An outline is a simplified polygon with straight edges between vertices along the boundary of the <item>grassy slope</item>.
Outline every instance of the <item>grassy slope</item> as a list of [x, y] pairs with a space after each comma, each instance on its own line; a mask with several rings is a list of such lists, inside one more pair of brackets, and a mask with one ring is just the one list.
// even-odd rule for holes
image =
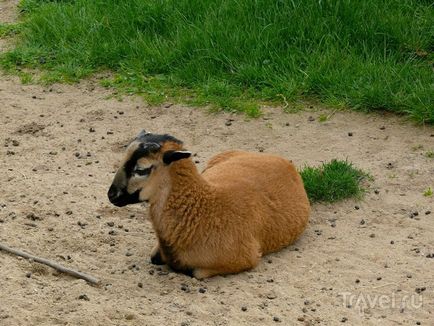
[[145, 93], [149, 99], [162, 100], [167, 95], [178, 96], [180, 89], [187, 90], [201, 104], [209, 102], [225, 109], [244, 111], [252, 115], [259, 114], [254, 100], [278, 101], [314, 97], [331, 104], [348, 106], [358, 109], [388, 110], [409, 115], [418, 122], [434, 123], [434, 78], [432, 68], [434, 41], [434, 10], [430, 1], [406, 0], [291, 0], [132, 0], [126, 1], [104, 0], [47, 1], [39, 0], [26, 0], [21, 3], [26, 16], [21, 38], [16, 48], [2, 57], [3, 66], [13, 68], [18, 66], [41, 67], [51, 72], [44, 77], [49, 80], [75, 80], [96, 71], [110, 69], [119, 73], [116, 79], [107, 83], [132, 92]]

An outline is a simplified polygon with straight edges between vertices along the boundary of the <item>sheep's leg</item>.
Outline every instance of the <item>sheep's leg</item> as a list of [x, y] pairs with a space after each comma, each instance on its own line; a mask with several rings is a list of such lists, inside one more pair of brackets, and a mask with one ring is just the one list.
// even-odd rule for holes
[[160, 247], [158, 243], [157, 244], [153, 249], [151, 252], [151, 263], [155, 265], [164, 265], [165, 263], [165, 261], [161, 253]]
[[211, 268], [196, 268], [193, 272], [193, 276], [198, 279], [202, 279], [207, 278], [218, 275], [232, 274], [237, 273], [244, 271], [249, 270], [256, 267], [262, 255], [259, 243], [255, 241], [251, 244], [250, 252], [246, 254], [244, 259], [239, 258], [237, 263], [232, 262], [224, 268], [213, 269]]
[[254, 268], [257, 265], [253, 265], [251, 266], [234, 269], [231, 268], [222, 270], [201, 268], [194, 269], [193, 274], [194, 277], [200, 280], [218, 275], [222, 275], [233, 274], [237, 273]]
[[199, 268], [198, 269], [194, 269], [193, 274], [194, 277], [199, 280], [211, 277], [216, 275], [223, 274], [222, 271], [215, 270], [211, 269]]

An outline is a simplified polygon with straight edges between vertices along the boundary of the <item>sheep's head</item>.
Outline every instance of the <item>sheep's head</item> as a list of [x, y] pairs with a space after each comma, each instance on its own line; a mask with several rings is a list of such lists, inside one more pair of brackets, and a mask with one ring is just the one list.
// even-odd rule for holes
[[163, 135], [148, 133], [142, 130], [126, 149], [126, 155], [121, 165], [117, 171], [111, 186], [108, 192], [108, 197], [111, 203], [117, 206], [123, 206], [149, 200], [161, 180], [158, 179], [166, 168], [172, 163], [181, 159], [190, 157], [191, 153], [183, 150], [182, 142], [174, 137], [166, 134]]

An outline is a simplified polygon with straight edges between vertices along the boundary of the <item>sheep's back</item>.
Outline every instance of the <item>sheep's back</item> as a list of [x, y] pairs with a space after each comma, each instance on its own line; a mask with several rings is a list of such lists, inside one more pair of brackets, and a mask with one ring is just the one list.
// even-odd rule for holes
[[278, 250], [294, 241], [302, 232], [307, 224], [310, 208], [302, 180], [292, 163], [281, 157], [265, 154], [236, 151], [230, 151], [218, 155], [212, 158], [202, 176], [221, 193], [223, 203], [228, 203], [227, 208], [223, 204], [223, 209], [228, 209], [228, 215], [237, 220], [237, 224], [245, 232], [247, 227], [260, 243], [263, 254]]

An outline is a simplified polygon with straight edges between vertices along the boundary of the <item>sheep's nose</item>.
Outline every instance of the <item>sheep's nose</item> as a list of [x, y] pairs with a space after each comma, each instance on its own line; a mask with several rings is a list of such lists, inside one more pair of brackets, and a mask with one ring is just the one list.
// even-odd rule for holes
[[108, 192], [108, 197], [110, 201], [111, 202], [115, 201], [119, 196], [120, 192], [121, 193], [117, 187], [113, 185], [111, 185]]

